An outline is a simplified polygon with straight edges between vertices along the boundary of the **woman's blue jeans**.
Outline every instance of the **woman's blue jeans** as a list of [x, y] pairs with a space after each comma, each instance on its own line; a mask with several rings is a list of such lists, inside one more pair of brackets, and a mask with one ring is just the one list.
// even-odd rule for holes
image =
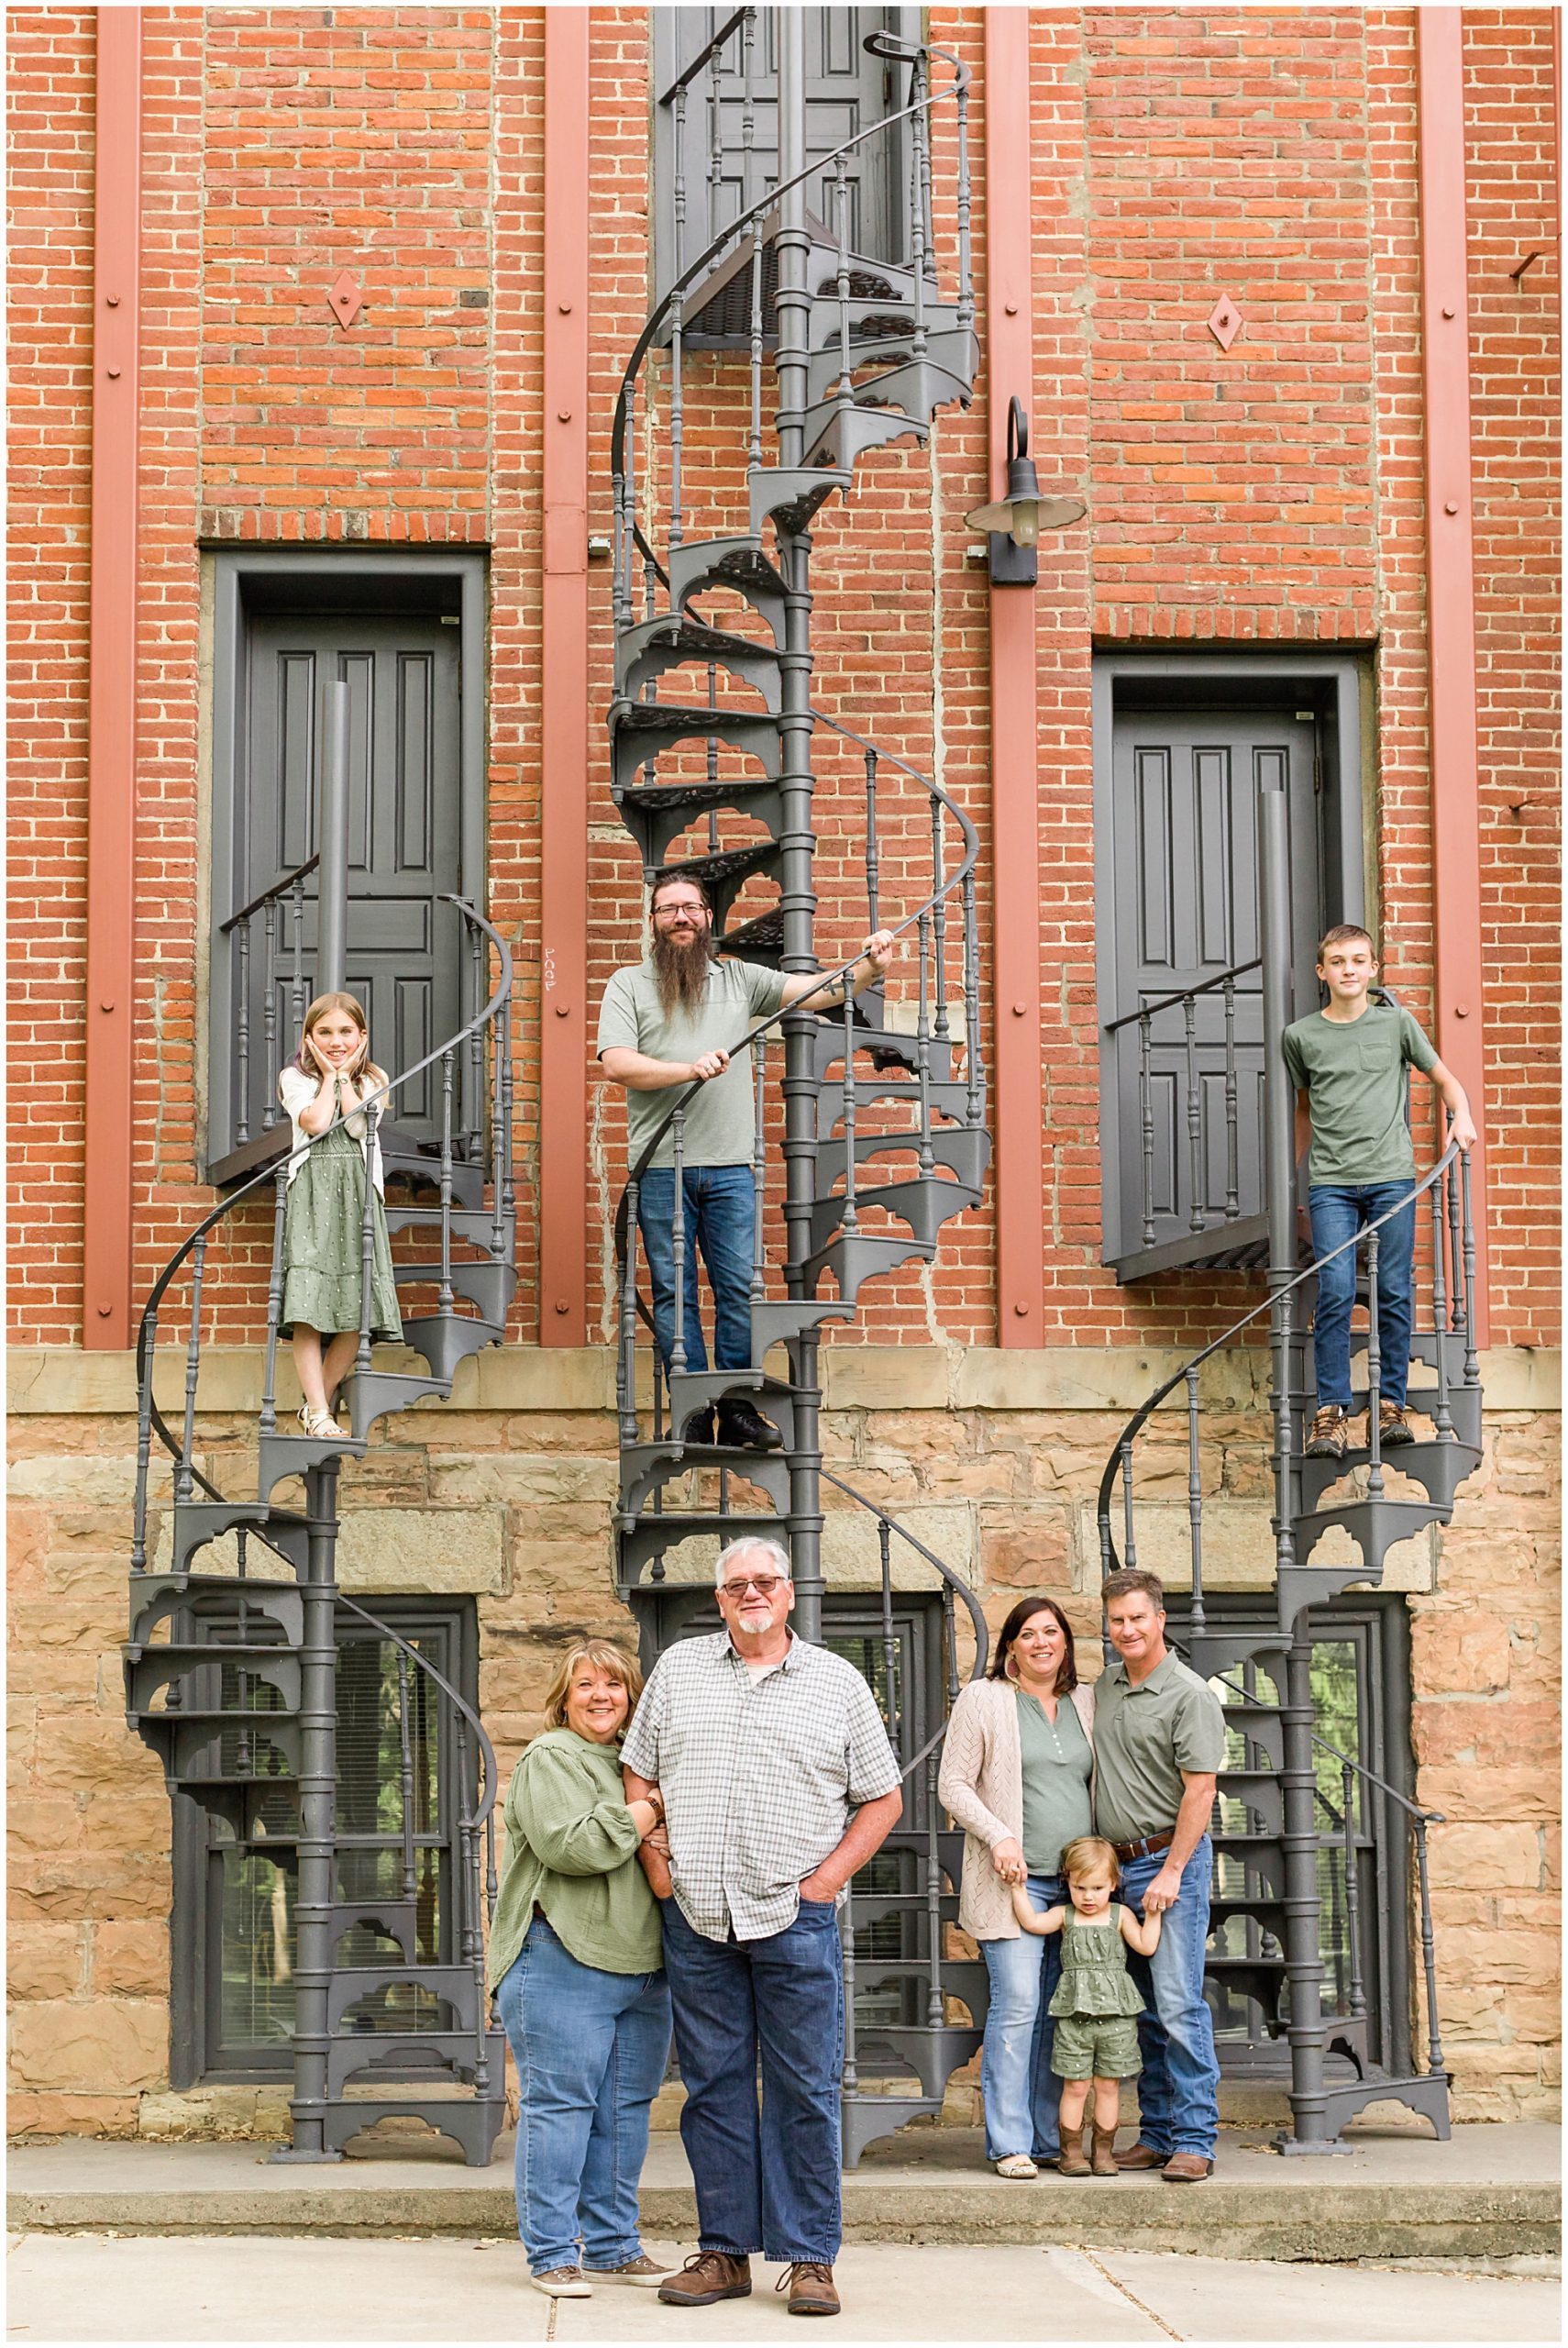
[[[1408, 1197], [1413, 1182], [1399, 1181], [1359, 1186], [1311, 1185], [1309, 1195], [1314, 1253], [1320, 1257], [1341, 1246], [1344, 1249], [1319, 1272], [1313, 1337], [1318, 1406], [1351, 1407], [1350, 1333], [1360, 1249], [1344, 1245], [1364, 1225], [1376, 1220]], [[1416, 1210], [1410, 1202], [1378, 1231], [1377, 1281], [1381, 1398], [1402, 1408], [1406, 1405], [1413, 1312], [1412, 1273]]]
[[[1055, 2023], [1046, 2010], [1061, 1975], [1060, 1935], [1043, 1938], [1020, 1930], [1016, 1938], [980, 1942], [988, 1977], [989, 1995], [982, 2053], [982, 2083], [988, 2158], [993, 2161], [1027, 2152], [1039, 2160], [1059, 2156], [1059, 2106], [1061, 2083], [1049, 2067]], [[1027, 1885], [1031, 1904], [1038, 1913], [1066, 1900], [1067, 1891], [1061, 1877], [1029, 1876]]]
[[638, 2186], [647, 2146], [651, 2104], [664, 2077], [671, 2030], [668, 1989], [663, 1971], [624, 1976], [585, 1966], [570, 1955], [547, 1922], [536, 1914], [520, 1954], [497, 1988], [497, 2001], [517, 2066], [521, 2099], [514, 2165], [519, 2232], [535, 2276], [565, 2266], [613, 2267], [639, 2256]]

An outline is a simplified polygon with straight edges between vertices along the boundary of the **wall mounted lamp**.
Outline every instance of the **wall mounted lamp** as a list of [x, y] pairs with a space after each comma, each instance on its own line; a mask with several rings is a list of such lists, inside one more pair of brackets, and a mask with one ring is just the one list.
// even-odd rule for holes
[[966, 526], [988, 533], [988, 573], [992, 585], [1035, 585], [1038, 575], [1036, 547], [1041, 529], [1064, 527], [1084, 517], [1087, 504], [1074, 496], [1044, 496], [1028, 452], [1028, 419], [1016, 395], [1010, 400], [1007, 441], [1007, 495], [965, 515]]

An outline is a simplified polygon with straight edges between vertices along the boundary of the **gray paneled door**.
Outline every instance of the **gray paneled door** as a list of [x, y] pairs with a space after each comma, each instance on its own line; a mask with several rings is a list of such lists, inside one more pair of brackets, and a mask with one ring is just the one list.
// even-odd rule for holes
[[[719, 56], [716, 73], [699, 75], [687, 97], [684, 150], [687, 217], [683, 249], [688, 260], [773, 186], [778, 177], [777, 10], [759, 10], [752, 62], [752, 137], [745, 140], [743, 40], [737, 29]], [[896, 8], [804, 7], [807, 156], [812, 160], [828, 154], [870, 124], [907, 104], [908, 73], [865, 53], [864, 39], [874, 31], [898, 28], [902, 12]], [[908, 164], [896, 132], [868, 140], [846, 160], [849, 245], [865, 257], [896, 261], [904, 258], [894, 230], [901, 216], [891, 176]], [[655, 10], [656, 85], [661, 94], [714, 35], [732, 10], [702, 6]], [[667, 105], [656, 126], [661, 215], [667, 210], [674, 163], [674, 126]], [[660, 286], [674, 275], [672, 248], [661, 256]], [[718, 133], [719, 169], [712, 172], [715, 122]]]
[[[436, 898], [460, 887], [459, 632], [430, 616], [258, 614], [249, 624], [241, 734], [246, 766], [236, 829], [235, 903], [251, 899], [315, 852], [325, 685], [341, 680], [351, 689], [348, 986], [367, 1006], [375, 1057], [389, 1070], [409, 1066], [460, 1024], [458, 917]], [[432, 1069], [398, 1095], [398, 1124], [421, 1140], [435, 1137], [438, 1094]], [[287, 969], [277, 977], [278, 1035], [293, 1037]], [[261, 956], [252, 957], [251, 1035], [261, 1034]], [[308, 994], [315, 948], [315, 901], [306, 907], [304, 944]], [[267, 1076], [254, 1058], [252, 1130], [258, 1127]]]
[[[1316, 724], [1290, 707], [1174, 708], [1118, 706], [1113, 725], [1111, 789], [1114, 1000], [1106, 1015], [1112, 1020], [1250, 961], [1259, 954], [1257, 881], [1257, 793], [1264, 781], [1284, 781], [1290, 800], [1297, 1001], [1303, 1009], [1318, 1001], [1312, 967], [1322, 898], [1316, 799], [1320, 770]], [[1194, 1210], [1185, 1019], [1176, 1006], [1152, 1022], [1155, 1246], [1190, 1229]], [[1223, 995], [1218, 988], [1195, 1003], [1201, 1120], [1198, 1210], [1206, 1222], [1225, 1216], [1228, 1181]], [[1120, 1138], [1119, 1231], [1107, 1234], [1107, 1256], [1126, 1260], [1143, 1243], [1143, 1206], [1138, 1028], [1134, 1023], [1115, 1036], [1115, 1102]], [[1263, 1062], [1261, 971], [1236, 980], [1241, 1215], [1260, 1212]]]

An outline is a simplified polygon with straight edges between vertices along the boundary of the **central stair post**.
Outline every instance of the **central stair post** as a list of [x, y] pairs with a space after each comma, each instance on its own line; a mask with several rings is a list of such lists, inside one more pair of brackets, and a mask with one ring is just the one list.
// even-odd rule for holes
[[[780, 661], [780, 899], [783, 969], [790, 973], [814, 969], [812, 805], [814, 784], [812, 759], [809, 535], [779, 530], [779, 546], [786, 587], [785, 640]], [[819, 1339], [809, 1330], [791, 1342], [794, 1433], [790, 1454], [790, 1537], [796, 1597], [793, 1625], [801, 1638], [820, 1643], [822, 1623]], [[804, 183], [780, 195], [777, 254], [778, 430], [781, 468], [799, 467], [803, 455], [803, 420], [807, 401], [811, 303]], [[815, 1185], [814, 1013], [802, 1012], [785, 1020], [785, 1208], [789, 1294], [805, 1294], [803, 1267], [812, 1251], [811, 1213]], [[779, 184], [798, 177], [806, 165], [804, 17], [798, 8], [778, 11]]]
[[332, 1459], [306, 1472], [307, 1565], [302, 1589], [299, 1810], [295, 1924], [294, 2092], [292, 2099], [293, 2142], [271, 2155], [280, 2162], [328, 2163], [343, 2157], [326, 2144], [329, 1983], [333, 1962], [332, 1915], [335, 1895], [336, 1711], [335, 1564], [338, 1461]]
[[317, 841], [321, 859], [318, 873], [318, 948], [314, 994], [343, 991], [347, 983], [347, 949], [349, 808], [350, 691], [347, 681], [336, 681], [326, 687], [325, 749], [321, 770]]
[[[1276, 1586], [1287, 1589], [1295, 1563], [1295, 1522], [1298, 1508], [1292, 1381], [1296, 1362], [1292, 1280], [1296, 1272], [1295, 1095], [1280, 1042], [1294, 1013], [1294, 998], [1287, 796], [1283, 785], [1264, 783], [1258, 800], [1261, 946], [1265, 1047], [1265, 1191], [1270, 1235], [1271, 1343]], [[1311, 1658], [1306, 1608], [1280, 1625], [1288, 1638], [1284, 1687], [1282, 1798], [1286, 1969], [1288, 1985], [1292, 2126], [1279, 2149], [1298, 2154], [1347, 2150], [1332, 2139], [1325, 2092], [1317, 1819]]]

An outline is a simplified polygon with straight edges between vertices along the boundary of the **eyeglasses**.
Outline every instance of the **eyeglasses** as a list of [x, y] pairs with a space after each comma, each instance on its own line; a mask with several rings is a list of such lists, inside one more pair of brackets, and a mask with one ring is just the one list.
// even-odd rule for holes
[[660, 903], [653, 909], [653, 916], [656, 920], [680, 916], [695, 918], [705, 914], [706, 909], [700, 902], [694, 900], [670, 903]]
[[786, 1578], [773, 1575], [769, 1576], [728, 1578], [720, 1587], [722, 1595], [739, 1596], [750, 1589], [769, 1600], [777, 1590], [785, 1585]]

